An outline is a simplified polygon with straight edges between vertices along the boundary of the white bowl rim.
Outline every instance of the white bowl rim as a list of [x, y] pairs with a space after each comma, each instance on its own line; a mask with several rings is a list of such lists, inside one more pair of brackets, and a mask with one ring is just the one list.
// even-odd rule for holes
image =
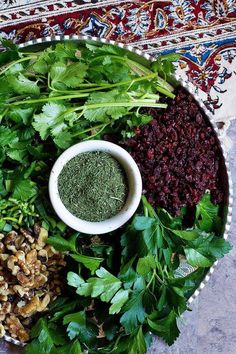
[[[115, 230], [123, 225], [133, 216], [139, 205], [142, 193], [142, 181], [139, 169], [136, 163], [130, 154], [120, 146], [110, 142], [102, 140], [89, 140], [87, 141], [80, 142], [70, 147], [59, 156], [52, 168], [49, 180], [49, 194], [52, 205], [59, 218], [66, 224], [75, 230], [87, 234], [104, 234]], [[98, 222], [92, 222], [80, 219], [72, 214], [64, 205], [60, 197], [58, 189], [58, 177], [67, 162], [79, 154], [93, 151], [101, 151], [106, 152], [116, 159], [121, 165], [126, 173], [129, 186], [129, 190], [125, 205], [119, 213], [109, 219]]]

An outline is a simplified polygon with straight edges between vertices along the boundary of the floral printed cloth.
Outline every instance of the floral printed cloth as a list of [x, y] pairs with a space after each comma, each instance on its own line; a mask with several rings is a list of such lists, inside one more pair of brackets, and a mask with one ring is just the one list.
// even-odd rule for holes
[[190, 81], [205, 103], [208, 109], [215, 115], [215, 120], [225, 132], [231, 119], [236, 118], [236, 110], [235, 106], [236, 96], [235, 78], [236, 72], [236, 0], [151, 0], [136, 1], [114, 0], [79, 0], [75, 1], [65, 0], [0, 0], [0, 35], [13, 40], [18, 43], [38, 37], [67, 34], [80, 34], [97, 36], [131, 44], [153, 55], [161, 53], [178, 52], [181, 56], [177, 72], [184, 79]]

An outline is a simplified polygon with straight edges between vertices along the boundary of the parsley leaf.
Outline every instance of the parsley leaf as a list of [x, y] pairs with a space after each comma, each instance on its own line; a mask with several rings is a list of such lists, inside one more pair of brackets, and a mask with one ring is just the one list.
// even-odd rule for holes
[[200, 229], [204, 231], [209, 232], [213, 231], [217, 222], [218, 214], [219, 210], [219, 206], [212, 203], [210, 199], [210, 194], [205, 194], [198, 204], [197, 203], [196, 209], [195, 222], [197, 226]]
[[172, 311], [165, 317], [164, 318], [153, 321], [148, 318], [147, 321], [150, 328], [154, 333], [161, 337], [165, 340], [167, 344], [172, 345], [179, 334], [179, 330], [177, 326], [176, 319], [177, 316], [174, 310], [170, 310]]
[[130, 298], [126, 303], [122, 309], [123, 314], [120, 319], [120, 321], [122, 325], [125, 329], [126, 333], [130, 333], [136, 329], [139, 323], [143, 323], [145, 321], [146, 315], [145, 310], [143, 306], [143, 296], [144, 292], [134, 291]]
[[61, 252], [68, 251], [77, 252], [77, 246], [76, 248], [77, 240], [79, 233], [74, 233], [73, 235], [68, 238], [70, 239], [64, 239], [66, 238], [59, 236], [61, 235], [52, 236], [47, 239], [47, 243], [51, 245], [57, 250]]
[[91, 257], [82, 254], [76, 253], [78, 254], [70, 254], [70, 258], [71, 257], [76, 261], [83, 264], [84, 266], [90, 270], [93, 275], [94, 273], [100, 265], [100, 263], [104, 260], [103, 258]]

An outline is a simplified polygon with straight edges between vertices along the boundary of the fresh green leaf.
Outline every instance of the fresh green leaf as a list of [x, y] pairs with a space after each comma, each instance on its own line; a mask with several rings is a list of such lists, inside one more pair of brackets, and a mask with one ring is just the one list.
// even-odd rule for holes
[[167, 316], [161, 319], [153, 321], [148, 318], [147, 321], [150, 328], [154, 333], [161, 337], [165, 340], [167, 344], [172, 345], [177, 337], [179, 336], [179, 330], [177, 326], [176, 319], [176, 314], [174, 310], [172, 310]]
[[69, 285], [75, 287], [80, 287], [81, 284], [85, 283], [83, 279], [78, 275], [76, 273], [69, 271], [71, 272], [68, 272], [67, 276], [67, 280]]
[[65, 316], [63, 320], [63, 324], [65, 325], [71, 322], [77, 322], [83, 325], [85, 325], [86, 321], [85, 319], [85, 315], [84, 311], [80, 311], [80, 312], [70, 314]]
[[12, 197], [16, 199], [26, 201], [37, 195], [38, 189], [37, 191], [36, 183], [28, 179], [27, 180], [21, 179], [17, 179], [14, 181], [13, 192]]
[[170, 231], [179, 237], [185, 240], [190, 241], [195, 239], [199, 237], [199, 231], [197, 229], [185, 230], [173, 230], [171, 229]]
[[60, 131], [53, 139], [53, 140], [57, 146], [58, 146], [62, 149], [66, 149], [71, 146], [73, 142], [73, 138], [72, 134], [68, 131]]
[[67, 251], [77, 252], [76, 247], [77, 239], [79, 235], [79, 233], [75, 233], [68, 239], [66, 239], [62, 237], [59, 235], [54, 236], [47, 239], [47, 243], [51, 245], [57, 250], [62, 252]]
[[123, 305], [127, 302], [129, 295], [129, 291], [127, 290], [120, 289], [111, 300], [111, 304], [112, 304], [110, 308], [109, 309], [109, 314], [115, 314], [119, 313]]
[[139, 258], [137, 265], [137, 273], [144, 276], [148, 274], [151, 271], [156, 268], [156, 263], [154, 258], [153, 255], [150, 254], [145, 257], [141, 258]]
[[205, 256], [195, 249], [187, 248], [184, 249], [184, 250], [187, 260], [188, 263], [194, 267], [210, 267], [214, 262], [214, 260], [209, 258]]
[[13, 130], [9, 128], [4, 126], [0, 126], [0, 146], [3, 147], [8, 145], [15, 141], [19, 140], [18, 139], [16, 131]]
[[211, 199], [210, 194], [205, 194], [197, 205], [196, 208], [195, 222], [197, 226], [198, 227], [202, 230], [206, 232], [210, 232], [214, 230], [215, 225], [216, 221], [219, 211], [219, 206], [212, 203], [210, 197]]
[[132, 336], [129, 341], [128, 349], [128, 353], [131, 354], [145, 354], [147, 349], [146, 343], [145, 340], [143, 333], [142, 326], [140, 326], [137, 332], [137, 334]]
[[39, 132], [41, 138], [44, 140], [49, 136], [52, 129], [54, 129], [54, 134], [53, 135], [55, 136], [61, 132], [66, 126], [63, 119], [63, 115], [64, 115], [66, 111], [66, 107], [64, 105], [57, 103], [47, 103], [43, 106], [42, 111], [42, 113], [34, 115], [34, 120], [32, 124], [35, 130]]
[[133, 228], [134, 226], [135, 230], [141, 231], [139, 230], [145, 230], [150, 228], [155, 222], [156, 221], [152, 218], [143, 216], [135, 216], [134, 220], [133, 221]]
[[80, 254], [76, 253], [78, 254], [70, 254], [70, 258], [71, 257], [78, 262], [81, 263], [92, 272], [92, 274], [97, 270], [100, 265], [100, 263], [105, 259], [101, 258], [91, 257], [84, 255]]
[[[117, 90], [112, 90], [108, 92], [97, 92], [91, 93], [89, 98], [86, 103], [84, 112], [84, 117], [91, 122], [95, 121], [100, 122], [109, 122], [111, 118], [115, 120], [120, 118], [127, 113], [128, 109], [124, 106], [118, 107], [114, 106], [114, 103], [125, 102], [129, 101], [129, 96], [123, 92], [123, 94]], [[87, 106], [92, 106], [95, 108], [90, 109], [86, 107]]]
[[139, 323], [143, 323], [145, 321], [146, 315], [145, 310], [142, 303], [143, 299], [143, 291], [139, 292], [137, 291], [133, 293], [131, 297], [126, 303], [122, 309], [123, 314], [120, 319], [120, 321], [122, 325], [125, 329], [126, 333], [130, 333], [136, 329]]
[[7, 75], [8, 81], [13, 90], [20, 95], [25, 94], [30, 94], [34, 96], [39, 96], [40, 92], [40, 89], [37, 83], [37, 82], [30, 80], [27, 78], [21, 73], [20, 72], [18, 76], [11, 75], [13, 74]]

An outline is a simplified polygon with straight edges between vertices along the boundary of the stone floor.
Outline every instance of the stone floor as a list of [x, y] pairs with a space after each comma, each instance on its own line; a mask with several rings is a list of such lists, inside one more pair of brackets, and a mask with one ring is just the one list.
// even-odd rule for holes
[[[194, 302], [191, 307], [192, 311], [185, 314], [181, 326], [181, 332], [180, 336], [173, 345], [169, 347], [159, 340], [155, 339], [152, 347], [147, 354], [216, 354], [220, 353], [227, 354], [236, 354], [236, 198], [235, 198], [232, 223], [229, 240], [235, 247], [224, 259], [219, 262], [218, 266], [207, 285], [203, 290], [198, 298]], [[234, 144], [230, 151], [229, 155], [234, 188], [236, 191], [236, 142], [234, 143], [236, 136], [236, 121], [231, 126], [229, 134]], [[18, 348], [0, 340], [0, 354], [20, 354], [23, 352]]]

